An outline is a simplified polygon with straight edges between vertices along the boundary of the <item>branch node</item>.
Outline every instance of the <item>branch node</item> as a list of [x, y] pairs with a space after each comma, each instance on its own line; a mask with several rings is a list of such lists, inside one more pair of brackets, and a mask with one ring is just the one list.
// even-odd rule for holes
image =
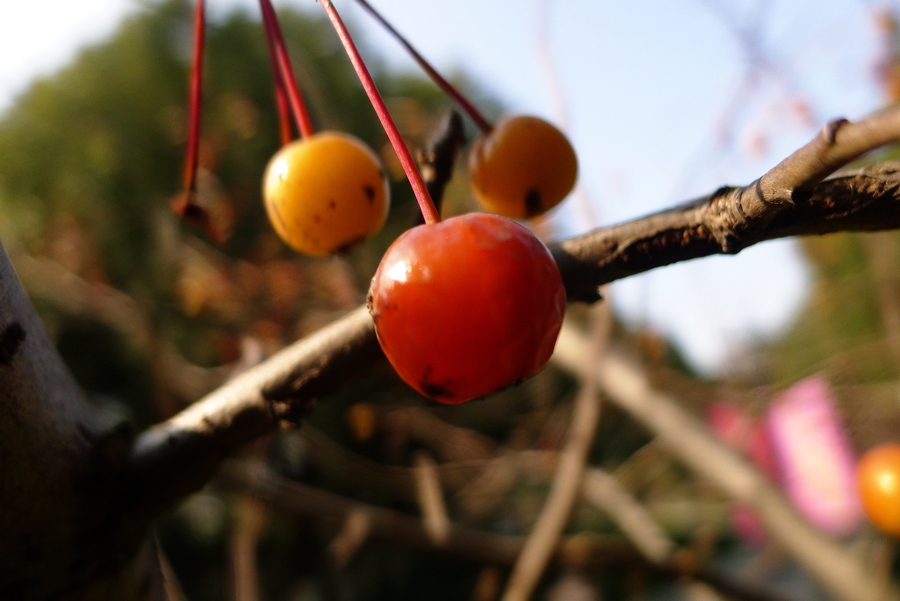
[[266, 398], [273, 421], [279, 424], [280, 428], [286, 430], [295, 429], [301, 427], [304, 419], [311, 413], [312, 409], [317, 405], [318, 397], [303, 397], [299, 396], [295, 398], [288, 398], [276, 399]]
[[845, 118], [839, 118], [828, 122], [823, 127], [820, 136], [828, 145], [832, 145], [835, 143], [838, 130], [843, 126], [851, 122]]
[[759, 194], [759, 179], [755, 184], [742, 188], [730, 186], [722, 186], [712, 193], [709, 200], [710, 211], [708, 220], [708, 227], [724, 254], [735, 254], [748, 244], [743, 239], [742, 231], [746, 228], [748, 220], [743, 210], [740, 197], [746, 190], [753, 189], [755, 193]]

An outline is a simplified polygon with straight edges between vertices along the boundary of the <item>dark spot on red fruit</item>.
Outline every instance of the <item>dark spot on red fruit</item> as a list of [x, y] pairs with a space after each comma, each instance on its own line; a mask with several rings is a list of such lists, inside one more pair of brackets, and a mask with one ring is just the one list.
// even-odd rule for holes
[[369, 204], [373, 204], [375, 197], [375, 190], [373, 186], [368, 185], [363, 186], [363, 190], [367, 197]]
[[315, 215], [314, 217], [314, 221], [315, 223], [319, 223], [321, 222], [321, 218], [320, 215]]
[[26, 333], [23, 327], [17, 322], [13, 322], [5, 328], [2, 334], [0, 334], [0, 365], [10, 365], [14, 356], [18, 351], [26, 337]]
[[453, 398], [453, 392], [441, 385], [423, 380], [420, 384], [421, 389], [430, 397], [435, 399], [442, 398]]
[[332, 199], [330, 200], [329, 201], [329, 208], [334, 209], [336, 208], [336, 202]]
[[525, 202], [526, 215], [529, 217], [533, 217], [541, 213], [541, 199], [540, 190], [533, 188], [526, 193], [524, 202]]

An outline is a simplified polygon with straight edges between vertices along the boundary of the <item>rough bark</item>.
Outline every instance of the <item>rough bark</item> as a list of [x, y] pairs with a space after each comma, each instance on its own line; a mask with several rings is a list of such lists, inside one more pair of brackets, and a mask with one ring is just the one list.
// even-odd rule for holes
[[0, 599], [96, 598], [151, 599], [160, 591], [154, 552], [149, 560], [138, 552], [147, 532], [125, 540], [112, 530], [119, 516], [115, 506], [117, 478], [125, 465], [132, 436], [126, 431], [105, 432], [94, 409], [88, 404], [60, 358], [25, 293], [4, 249], [0, 244], [0, 509]]

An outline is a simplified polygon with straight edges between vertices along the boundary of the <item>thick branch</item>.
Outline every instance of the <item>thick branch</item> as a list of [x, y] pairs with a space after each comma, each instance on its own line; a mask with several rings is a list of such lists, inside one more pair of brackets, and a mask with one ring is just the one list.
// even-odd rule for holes
[[184, 497], [202, 487], [214, 474], [222, 461], [237, 448], [278, 428], [283, 420], [295, 421], [325, 392], [336, 389], [353, 372], [381, 357], [371, 318], [364, 306], [282, 351], [259, 365], [241, 374], [225, 385], [177, 415], [141, 435], [132, 449], [130, 479], [125, 504], [148, 522]]
[[0, 244], [0, 509], [0, 598], [26, 600], [63, 597], [75, 600], [110, 598], [147, 601], [163, 599], [155, 549], [144, 531], [133, 537], [117, 532], [109, 515], [114, 511], [116, 481], [125, 465], [131, 436], [122, 430], [104, 433], [98, 415], [88, 404], [63, 363], [29, 301], [4, 250]]
[[666, 265], [716, 254], [732, 254], [759, 242], [792, 236], [819, 235], [841, 231], [870, 231], [900, 228], [900, 162], [887, 162], [826, 180], [816, 185], [808, 195], [789, 204], [767, 205], [770, 210], [753, 219], [736, 220], [748, 195], [760, 193], [760, 181], [743, 188], [722, 188], [711, 194], [683, 205], [626, 223], [599, 230], [550, 246], [562, 273], [570, 301], [592, 301], [598, 298], [597, 288], [607, 283]]

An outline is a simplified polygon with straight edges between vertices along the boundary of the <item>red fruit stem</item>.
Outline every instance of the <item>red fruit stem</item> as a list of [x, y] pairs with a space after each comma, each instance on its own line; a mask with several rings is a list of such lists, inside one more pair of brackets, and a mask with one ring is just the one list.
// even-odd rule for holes
[[275, 49], [275, 59], [279, 67], [283, 83], [286, 84], [287, 92], [294, 117], [302, 139], [313, 135], [314, 131], [309, 115], [293, 73], [283, 36], [276, 14], [270, 0], [260, 0], [261, 7], [267, 36], [271, 35]]
[[343, 44], [352, 64], [401, 163], [416, 196], [420, 209], [427, 224], [434, 224], [441, 221], [440, 216], [426, 187], [422, 177], [392, 118], [383, 100], [350, 35], [331, 0], [321, 0], [322, 5], [335, 28]]
[[371, 14], [403, 45], [421, 67], [444, 92], [448, 95], [465, 111], [481, 130], [484, 134], [488, 134], [493, 130], [493, 126], [455, 87], [437, 72], [425, 58], [420, 55], [406, 38], [401, 34], [378, 12], [365, 0], [356, 0]]
[[275, 102], [279, 119], [279, 133], [282, 147], [293, 140], [293, 134], [290, 121], [291, 117], [289, 103], [281, 71], [274, 39], [270, 25], [271, 21], [267, 16], [264, 0], [260, 0], [263, 17], [265, 36], [273, 72]]
[[184, 184], [188, 197], [187, 201], [190, 205], [196, 192], [197, 173], [199, 161], [199, 151], [202, 99], [202, 78], [204, 51], [205, 25], [205, 17], [204, 0], [197, 0], [194, 24], [194, 49], [190, 82], [190, 107], [188, 137], [184, 176]]

